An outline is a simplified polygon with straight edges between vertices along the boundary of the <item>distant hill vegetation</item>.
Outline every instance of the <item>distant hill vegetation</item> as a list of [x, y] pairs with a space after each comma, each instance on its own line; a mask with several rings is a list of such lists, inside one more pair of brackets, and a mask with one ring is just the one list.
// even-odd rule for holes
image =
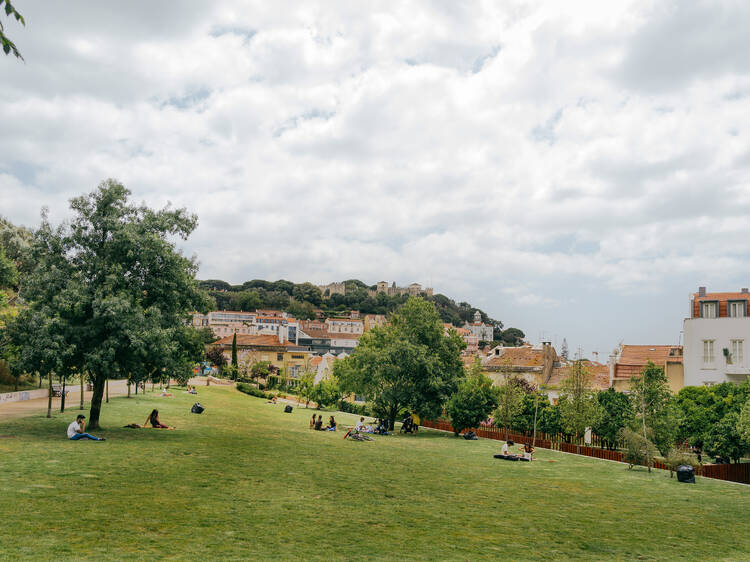
[[[388, 296], [384, 293], [370, 295], [369, 290], [377, 287], [355, 279], [345, 280], [346, 294], [324, 296], [318, 287], [308, 282], [297, 284], [286, 280], [270, 281], [256, 279], [235, 286], [225, 281], [212, 279], [199, 282], [202, 288], [208, 291], [215, 301], [217, 310], [240, 310], [273, 309], [284, 310], [299, 319], [315, 319], [315, 309], [321, 310], [326, 317], [346, 314], [354, 309], [362, 314], [389, 314], [408, 299], [407, 295]], [[524, 337], [522, 330], [514, 328], [503, 329], [503, 322], [490, 317], [483, 311], [465, 302], [458, 303], [443, 294], [426, 295], [422, 297], [434, 304], [444, 322], [460, 327], [473, 320], [475, 312], [479, 312], [483, 322], [494, 327], [494, 341], [510, 345], [519, 345]]]

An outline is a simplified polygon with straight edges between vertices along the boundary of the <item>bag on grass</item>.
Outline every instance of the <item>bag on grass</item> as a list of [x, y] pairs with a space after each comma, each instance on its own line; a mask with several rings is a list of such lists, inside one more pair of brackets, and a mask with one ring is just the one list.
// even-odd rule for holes
[[293, 411], [293, 407], [291, 405], [287, 404], [284, 409], [285, 414], [286, 413], [290, 413]]
[[472, 431], [469, 431], [465, 433], [463, 437], [467, 440], [478, 440], [478, 438], [476, 434]]
[[200, 414], [204, 411], [205, 408], [199, 403], [195, 402], [197, 403], [194, 403], [191, 409], [191, 413]]

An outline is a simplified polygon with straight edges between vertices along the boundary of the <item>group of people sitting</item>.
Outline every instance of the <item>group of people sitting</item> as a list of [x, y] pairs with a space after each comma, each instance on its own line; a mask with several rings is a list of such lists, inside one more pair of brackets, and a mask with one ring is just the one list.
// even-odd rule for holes
[[[67, 429], [67, 437], [71, 440], [87, 439], [97, 441], [105, 441], [106, 438], [95, 436], [86, 432], [85, 427], [85, 415], [79, 414], [74, 422], [69, 425]], [[162, 423], [159, 418], [159, 412], [155, 408], [149, 415], [145, 423], [141, 425], [135, 423], [129, 424], [123, 427], [130, 428], [145, 428], [150, 424], [152, 428], [163, 429], [175, 429], [175, 428]]]
[[387, 421], [383, 419], [378, 419], [376, 423], [366, 424], [364, 417], [360, 417], [359, 421], [353, 427], [348, 430], [344, 438], [365, 434], [372, 434], [389, 435]]
[[337, 424], [333, 415], [329, 416], [329, 422], [327, 426], [323, 427], [322, 415], [320, 414], [317, 415], [313, 414], [310, 423], [310, 428], [315, 430], [322, 431], [336, 431], [337, 427]]
[[495, 456], [495, 458], [499, 458], [507, 460], [520, 460], [529, 462], [532, 460], [535, 449], [529, 443], [519, 446], [520, 454], [512, 453], [509, 448], [514, 446], [513, 440], [508, 440], [503, 446], [500, 454]]

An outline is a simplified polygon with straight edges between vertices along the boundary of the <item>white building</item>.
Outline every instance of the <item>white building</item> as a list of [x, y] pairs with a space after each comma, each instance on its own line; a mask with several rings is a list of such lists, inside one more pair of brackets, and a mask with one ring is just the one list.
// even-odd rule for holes
[[707, 293], [705, 287], [700, 287], [698, 292], [692, 295], [690, 305], [690, 317], [684, 320], [684, 384], [694, 386], [727, 382], [742, 383], [750, 374], [750, 361], [744, 354], [745, 343], [750, 341], [750, 317], [748, 317], [748, 303], [750, 295], [746, 287], [739, 292]]
[[476, 311], [474, 315], [474, 322], [465, 322], [464, 328], [469, 330], [474, 335], [478, 338], [478, 341], [484, 341], [491, 342], [494, 338], [494, 330], [492, 326], [483, 323], [480, 312]]

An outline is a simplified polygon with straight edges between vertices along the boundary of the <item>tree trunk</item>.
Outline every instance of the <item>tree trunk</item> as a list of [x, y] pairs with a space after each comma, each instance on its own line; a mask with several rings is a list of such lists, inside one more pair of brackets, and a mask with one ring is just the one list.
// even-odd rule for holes
[[641, 393], [642, 401], [642, 426], [645, 443], [644, 443], [647, 448], [646, 457], [647, 466], [649, 474], [651, 471], [651, 454], [647, 442], [647, 436], [645, 416], [645, 382]]
[[107, 377], [106, 384], [106, 403], [109, 403], [109, 380]]
[[537, 430], [537, 424], [538, 402], [538, 397], [539, 391], [538, 389], [535, 393], [535, 405], [534, 420], [533, 431], [532, 444], [532, 448], [535, 447], [535, 443]]
[[19, 384], [20, 376], [16, 376], [15, 378], [14, 385], [15, 383], [14, 390], [17, 392], [19, 389]]
[[41, 389], [43, 384], [43, 378], [41, 374], [39, 374], [39, 389]]
[[66, 379], [63, 377], [61, 377], [62, 381], [61, 402], [61, 408], [59, 412], [64, 413], [65, 408], [66, 388]]
[[52, 386], [52, 375], [51, 373], [48, 375], [49, 379], [49, 390], [48, 401], [47, 418], [51, 418], [52, 400], [53, 391]]
[[93, 393], [91, 401], [90, 417], [88, 427], [93, 430], [95, 429], [99, 429], [99, 418], [100, 416], [102, 399], [104, 394], [104, 389], [107, 377], [101, 374], [99, 374], [92, 377], [93, 387]]
[[80, 377], [80, 410], [84, 410], [84, 376], [81, 372]]
[[131, 396], [131, 383], [129, 379], [128, 379], [127, 383], [127, 387], [128, 391], [127, 398], [130, 398]]

